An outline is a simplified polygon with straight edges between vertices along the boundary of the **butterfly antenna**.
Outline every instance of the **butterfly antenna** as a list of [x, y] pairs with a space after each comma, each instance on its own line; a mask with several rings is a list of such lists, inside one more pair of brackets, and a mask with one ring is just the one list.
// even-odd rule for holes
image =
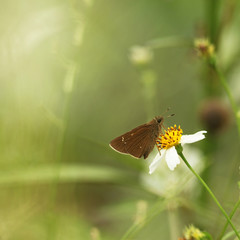
[[[161, 115], [163, 116], [172, 108], [168, 107], [164, 113]], [[175, 115], [176, 114], [171, 114], [167, 116], [167, 118]]]
[[167, 118], [170, 117], [175, 116], [174, 112], [173, 114], [168, 115]]

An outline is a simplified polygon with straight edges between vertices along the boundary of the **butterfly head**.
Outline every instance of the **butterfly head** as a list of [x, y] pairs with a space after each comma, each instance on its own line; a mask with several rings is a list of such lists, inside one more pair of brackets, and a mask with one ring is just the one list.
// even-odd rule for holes
[[156, 117], [155, 118], [156, 122], [159, 124], [163, 124], [164, 118], [162, 116], [158, 116]]

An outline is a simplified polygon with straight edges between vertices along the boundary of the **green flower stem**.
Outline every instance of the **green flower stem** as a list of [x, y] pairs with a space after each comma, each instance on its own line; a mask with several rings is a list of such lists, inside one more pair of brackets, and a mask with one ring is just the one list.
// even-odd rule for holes
[[148, 119], [150, 119], [154, 114], [156, 99], [155, 101], [156, 94], [156, 90], [157, 76], [155, 71], [148, 67], [144, 68], [146, 69], [141, 69], [141, 74], [140, 78], [142, 85], [142, 92], [144, 97], [145, 103], [145, 107], [147, 114]]
[[169, 229], [170, 239], [172, 240], [176, 240], [180, 236], [179, 225], [178, 212], [176, 208], [175, 209], [171, 209], [171, 207], [170, 207], [167, 212], [168, 213]]
[[[230, 215], [229, 216], [230, 220], [231, 219], [240, 205], [240, 197], [239, 199], [235, 205]], [[222, 239], [226, 231], [228, 225], [228, 221], [227, 221], [218, 239]]]
[[155, 206], [151, 209], [149, 213], [141, 222], [135, 223], [131, 226], [121, 239], [122, 240], [127, 240], [134, 239], [135, 234], [138, 232], [149, 222], [156, 216], [161, 212], [166, 209], [166, 205], [167, 203], [166, 201], [161, 199], [161, 200], [157, 202]]
[[232, 109], [233, 109], [236, 120], [238, 130], [238, 134], [240, 138], [240, 119], [238, 111], [240, 111], [239, 110], [236, 104], [232, 95], [229, 87], [225, 78], [225, 77], [222, 72], [219, 68], [216, 63], [216, 61], [212, 61], [212, 63], [211, 65], [217, 74], [222, 85], [229, 99]]
[[211, 190], [205, 182], [194, 170], [188, 162], [183, 154], [183, 149], [181, 145], [182, 144], [180, 144], [176, 146], [176, 149], [179, 156], [180, 156], [187, 166], [198, 179], [206, 189], [209, 193], [214, 201], [217, 205], [223, 214], [226, 218], [228, 222], [231, 226], [235, 233], [239, 240], [240, 238], [240, 236], [237, 230], [233, 224], [230, 218], [217, 199]]
[[211, 42], [214, 42], [215, 45], [217, 41], [218, 22], [218, 17], [219, 5], [220, 1], [218, 0], [208, 0], [207, 2], [206, 0], [206, 4], [207, 10], [206, 8], [207, 17], [208, 33], [210, 37]]

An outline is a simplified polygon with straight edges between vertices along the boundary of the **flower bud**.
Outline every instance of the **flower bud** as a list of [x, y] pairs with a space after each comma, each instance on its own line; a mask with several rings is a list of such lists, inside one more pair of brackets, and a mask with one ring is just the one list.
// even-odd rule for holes
[[196, 39], [194, 43], [196, 49], [199, 56], [202, 57], [210, 58], [214, 56], [215, 49], [214, 45], [210, 43], [208, 39], [201, 38], [203, 39]]

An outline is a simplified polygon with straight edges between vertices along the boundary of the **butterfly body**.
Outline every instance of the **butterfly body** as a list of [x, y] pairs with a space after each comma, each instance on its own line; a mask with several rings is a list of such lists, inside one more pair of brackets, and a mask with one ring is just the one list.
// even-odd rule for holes
[[145, 160], [153, 149], [162, 127], [163, 121], [163, 117], [159, 116], [153, 119], [149, 122], [141, 125], [122, 135], [114, 139], [110, 142], [110, 148], [111, 146], [114, 150], [123, 154], [128, 154], [136, 158], [139, 158], [144, 157]]

